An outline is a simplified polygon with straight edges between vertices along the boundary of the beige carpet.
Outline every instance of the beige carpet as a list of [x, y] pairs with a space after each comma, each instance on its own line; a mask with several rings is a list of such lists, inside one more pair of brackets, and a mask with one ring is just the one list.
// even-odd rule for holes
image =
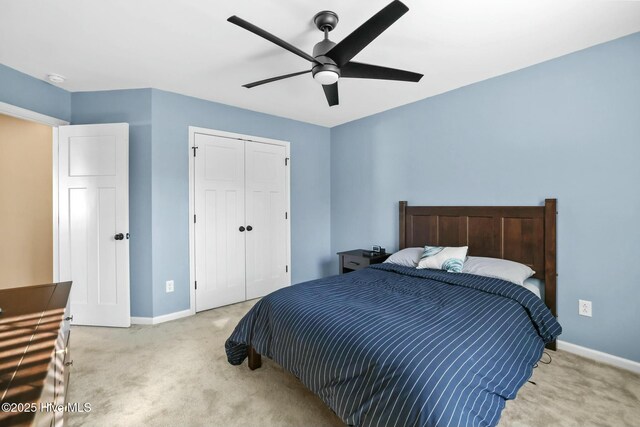
[[[231, 366], [226, 361], [223, 344], [240, 318], [253, 305], [252, 301], [205, 312], [188, 318], [153, 326], [134, 326], [128, 329], [72, 327], [72, 357], [74, 361], [70, 387], [69, 402], [91, 402], [91, 413], [71, 414], [68, 421], [71, 426], [288, 426], [345, 426], [338, 418], [294, 377], [286, 373], [276, 364], [264, 359], [262, 368], [252, 372], [245, 366]], [[532, 378], [538, 386], [527, 383], [520, 391], [516, 400], [508, 402], [500, 423], [502, 427], [583, 426], [640, 426], [640, 376], [563, 352], [554, 352], [552, 365], [539, 365]]]

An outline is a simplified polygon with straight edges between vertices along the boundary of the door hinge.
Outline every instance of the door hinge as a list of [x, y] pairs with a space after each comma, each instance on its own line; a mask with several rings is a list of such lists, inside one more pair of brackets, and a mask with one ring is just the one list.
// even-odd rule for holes
[[198, 148], [197, 146], [193, 146], [192, 148], [193, 152], [193, 156], [196, 157], [196, 151]]
[[285, 271], [288, 273], [288, 265], [286, 265]]
[[194, 213], [194, 223], [196, 223], [196, 216]]
[[195, 288], [197, 291], [197, 281], [195, 281]]
[[285, 166], [288, 166], [288, 162], [290, 159], [291, 158], [287, 157], [285, 159]]

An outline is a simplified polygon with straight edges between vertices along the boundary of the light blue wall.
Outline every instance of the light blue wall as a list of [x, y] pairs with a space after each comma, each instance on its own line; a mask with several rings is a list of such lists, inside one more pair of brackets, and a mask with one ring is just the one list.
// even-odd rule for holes
[[151, 89], [91, 92], [77, 92], [72, 94], [71, 101], [72, 109], [71, 124], [111, 123], [125, 122], [130, 124], [129, 157], [129, 175], [130, 247], [131, 315], [139, 317], [153, 317], [152, 276], [152, 245], [151, 224], [152, 220], [151, 159], [152, 140], [151, 115]]
[[[292, 240], [292, 282], [297, 283], [330, 274], [329, 266], [333, 257], [330, 251], [330, 129], [154, 89], [152, 93], [153, 140], [152, 161], [153, 260], [154, 316], [183, 310], [189, 308], [188, 209], [188, 126], [195, 126], [289, 141], [291, 145], [291, 218]], [[165, 293], [165, 280], [175, 280], [175, 292]]]
[[[640, 33], [531, 67], [340, 126], [331, 129], [331, 194], [332, 252], [380, 243], [388, 248], [398, 248], [397, 204], [400, 199], [415, 205], [477, 204], [482, 205], [516, 205], [541, 204], [546, 197], [558, 197], [558, 272], [559, 316], [564, 329], [563, 340], [640, 362], [640, 271], [637, 267], [640, 209]], [[593, 318], [582, 317], [577, 314], [578, 298], [593, 300]]]
[[53, 117], [70, 122], [71, 112], [71, 98], [70, 93], [62, 89], [1, 64], [0, 65], [0, 101]]

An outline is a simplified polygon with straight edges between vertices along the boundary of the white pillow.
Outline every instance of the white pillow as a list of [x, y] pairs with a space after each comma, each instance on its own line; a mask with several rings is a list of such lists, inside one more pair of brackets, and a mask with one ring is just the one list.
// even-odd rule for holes
[[517, 262], [501, 259], [485, 257], [475, 257], [469, 256], [463, 265], [462, 273], [472, 274], [500, 279], [524, 286], [524, 281], [536, 273], [532, 269], [525, 265]]
[[424, 250], [424, 249], [420, 247], [414, 248], [407, 248], [399, 251], [391, 255], [384, 263], [391, 263], [397, 265], [411, 267], [416, 267]]
[[424, 250], [417, 267], [419, 269], [423, 269], [428, 268], [445, 270], [448, 272], [453, 272], [458, 273], [463, 270], [463, 266], [468, 248], [469, 246], [459, 247], [424, 246]]

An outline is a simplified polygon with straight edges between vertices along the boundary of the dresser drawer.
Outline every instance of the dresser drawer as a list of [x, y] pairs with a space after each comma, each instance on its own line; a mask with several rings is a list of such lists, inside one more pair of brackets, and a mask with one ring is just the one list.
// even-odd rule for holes
[[66, 397], [71, 366], [72, 364], [70, 342], [71, 331], [67, 328], [66, 330], [61, 328], [58, 338], [56, 348], [56, 369], [54, 393], [54, 399], [57, 404], [61, 404], [66, 402]]
[[370, 264], [370, 260], [366, 258], [357, 256], [349, 255], [343, 255], [343, 264], [344, 268], [347, 268], [353, 270], [359, 270], [368, 267]]
[[66, 339], [65, 356], [63, 366], [62, 392], [64, 396], [63, 400], [66, 404], [68, 400], [68, 391], [70, 376], [70, 372], [72, 368], [73, 360], [71, 357], [71, 353], [70, 340], [71, 331], [68, 331]]

